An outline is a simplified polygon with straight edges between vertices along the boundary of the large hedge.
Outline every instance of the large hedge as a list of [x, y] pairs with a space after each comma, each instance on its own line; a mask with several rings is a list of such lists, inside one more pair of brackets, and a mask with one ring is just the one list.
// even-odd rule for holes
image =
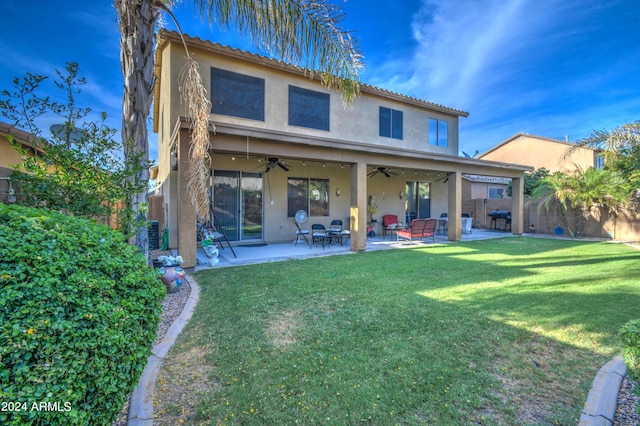
[[156, 332], [165, 288], [137, 249], [125, 243], [122, 234], [88, 220], [63, 215], [52, 211], [0, 204], [0, 404], [0, 425], [110, 425], [122, 408], [130, 391], [134, 388], [147, 361]]

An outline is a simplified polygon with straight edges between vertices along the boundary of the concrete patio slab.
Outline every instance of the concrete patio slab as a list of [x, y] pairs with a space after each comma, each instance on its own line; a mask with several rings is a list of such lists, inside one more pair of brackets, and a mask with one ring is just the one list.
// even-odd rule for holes
[[[303, 241], [296, 244], [293, 242], [247, 245], [233, 245], [237, 257], [233, 256], [228, 246], [219, 249], [218, 263], [213, 266], [208, 265], [208, 259], [202, 249], [198, 249], [197, 255], [198, 265], [193, 269], [196, 271], [209, 268], [216, 268], [300, 259], [345, 254], [353, 254], [348, 244], [343, 245], [335, 244], [323, 246], [309, 246]], [[396, 241], [395, 236], [384, 238], [378, 236], [367, 239], [367, 247], [365, 251], [371, 251], [410, 248], [433, 245], [434, 243], [430, 238], [426, 238], [422, 241], [414, 241], [410, 243], [406, 241]], [[482, 229], [473, 229], [473, 233], [462, 234], [462, 242], [514, 236], [513, 234], [500, 231], [490, 231]], [[451, 243], [446, 235], [436, 235], [435, 244], [446, 244]]]

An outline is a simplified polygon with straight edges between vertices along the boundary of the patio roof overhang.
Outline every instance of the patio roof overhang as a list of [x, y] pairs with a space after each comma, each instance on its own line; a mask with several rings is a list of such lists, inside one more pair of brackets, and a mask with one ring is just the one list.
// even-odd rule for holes
[[[454, 172], [515, 178], [521, 177], [525, 171], [532, 171], [533, 167], [527, 166], [420, 151], [401, 148], [311, 136], [302, 136], [289, 133], [234, 124], [222, 123], [214, 125], [209, 125], [212, 133], [229, 136], [216, 138], [212, 148], [214, 152], [232, 155], [273, 156], [292, 159], [341, 163], [345, 164], [354, 163], [365, 160], [368, 165], [394, 168], [398, 169], [425, 170], [448, 173]], [[191, 128], [186, 118], [181, 118], [180, 126], [183, 130]]]

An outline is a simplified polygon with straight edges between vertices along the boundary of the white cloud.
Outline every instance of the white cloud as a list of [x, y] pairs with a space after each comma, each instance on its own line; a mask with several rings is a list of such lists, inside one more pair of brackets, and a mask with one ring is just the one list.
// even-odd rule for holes
[[535, 3], [536, 11], [532, 10], [533, 2], [525, 0], [510, 0], [506, 1], [486, 0], [482, 1], [466, 0], [455, 2], [425, 0], [413, 23], [413, 34], [418, 43], [413, 61], [414, 73], [411, 83], [415, 90], [421, 90], [420, 96], [439, 103], [452, 104], [462, 109], [487, 93], [497, 84], [502, 84], [510, 74], [524, 67], [527, 59], [519, 56], [531, 48], [544, 29], [548, 17], [544, 7], [540, 2]]
[[374, 68], [372, 76], [367, 76], [371, 84], [470, 112], [470, 116], [460, 121], [460, 147], [468, 152], [482, 151], [518, 132], [526, 132], [563, 139], [567, 134], [574, 140], [584, 136], [594, 129], [618, 126], [633, 119], [631, 106], [639, 104], [637, 100], [638, 62], [632, 60], [637, 44], [629, 41], [638, 37], [636, 12], [622, 16], [621, 12], [630, 10], [630, 0], [622, 0], [603, 3], [596, 0], [461, 0], [454, 2], [443, 0], [422, 0], [421, 7], [413, 16], [412, 33], [416, 46], [412, 54]]

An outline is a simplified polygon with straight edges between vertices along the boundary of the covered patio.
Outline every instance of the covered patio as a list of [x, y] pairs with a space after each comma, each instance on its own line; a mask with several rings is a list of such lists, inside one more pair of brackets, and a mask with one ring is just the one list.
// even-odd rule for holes
[[[314, 245], [310, 246], [302, 239], [296, 245], [295, 241], [278, 243], [247, 245], [233, 245], [236, 256], [235, 258], [228, 246], [219, 249], [218, 262], [211, 267], [208, 263], [208, 259], [201, 247], [197, 249], [197, 264], [194, 268], [195, 271], [212, 268], [220, 268], [290, 260], [297, 260], [318, 257], [351, 254], [356, 254], [351, 249], [349, 244], [334, 244], [323, 247]], [[383, 238], [382, 236], [368, 237], [365, 251], [373, 251], [424, 247], [439, 244], [451, 243], [447, 234], [436, 234], [434, 243], [429, 237], [422, 240], [415, 240], [411, 243], [406, 240], [397, 241], [395, 236]], [[471, 233], [462, 234], [461, 242], [468, 241], [481, 240], [513, 236], [511, 232], [497, 231], [491, 231], [484, 229], [473, 229]]]
[[[244, 243], [269, 247], [269, 252], [280, 243], [295, 240], [295, 226], [292, 216], [299, 208], [292, 187], [295, 182], [324, 182], [326, 186], [321, 193], [325, 203], [325, 212], [315, 214], [310, 210], [308, 226], [317, 222], [328, 228], [331, 220], [338, 218], [351, 233], [350, 244], [330, 249], [356, 252], [374, 249], [376, 240], [367, 238], [371, 227], [377, 235], [382, 233], [382, 215], [395, 214], [400, 221], [408, 226], [413, 218], [422, 218], [448, 216], [448, 233], [439, 237], [440, 242], [466, 240], [462, 230], [461, 180], [463, 173], [502, 175], [513, 180], [512, 214], [513, 218], [511, 232], [516, 235], [522, 234], [523, 174], [527, 167], [398, 148], [308, 137], [302, 138], [253, 130], [242, 126], [218, 124], [212, 151], [212, 190], [213, 208], [228, 234], [230, 229], [237, 229], [237, 236], [229, 238], [240, 246]], [[188, 199], [185, 172], [188, 168], [188, 152], [190, 145], [188, 123], [181, 119], [176, 124], [175, 139], [178, 192], [171, 195], [181, 202], [170, 203], [169, 216], [178, 219], [176, 225], [169, 227], [171, 245], [185, 258], [187, 267], [198, 265], [195, 234], [196, 214]], [[429, 193], [425, 212], [414, 213], [414, 206], [420, 210], [424, 192]], [[252, 199], [245, 198], [238, 202], [237, 194], [254, 194]], [[253, 182], [254, 190], [243, 189], [244, 182]], [[272, 257], [288, 258], [295, 255], [286, 252]], [[302, 193], [308, 198], [309, 190], [305, 189]], [[377, 211], [371, 212], [372, 201]]]

